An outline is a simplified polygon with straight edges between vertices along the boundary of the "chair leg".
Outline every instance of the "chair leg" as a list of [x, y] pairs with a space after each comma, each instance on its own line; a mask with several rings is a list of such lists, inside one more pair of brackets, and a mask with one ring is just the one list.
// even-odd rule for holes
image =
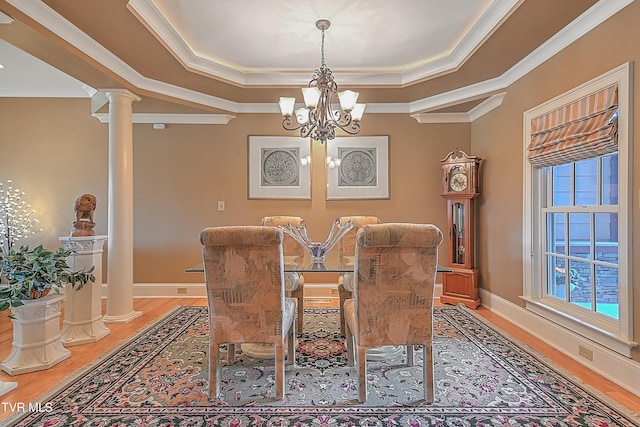
[[424, 357], [423, 364], [424, 378], [423, 382], [424, 386], [425, 399], [427, 403], [433, 403], [434, 399], [434, 375], [433, 364], [432, 345], [428, 344], [424, 344]]
[[280, 401], [284, 396], [284, 343], [279, 343], [275, 345], [275, 366], [276, 376], [275, 380], [276, 386], [276, 394], [275, 398]]
[[346, 343], [347, 359], [347, 366], [351, 367], [354, 366], [354, 348], [353, 335], [350, 329], [347, 324], [346, 328], [346, 335], [345, 339]]
[[366, 368], [366, 348], [364, 347], [356, 346], [357, 350], [357, 355], [358, 361], [357, 360], [358, 379], [358, 389], [359, 395], [358, 399], [360, 403], [366, 402], [367, 394]]
[[295, 321], [294, 321], [288, 331], [287, 356], [287, 364], [295, 365], [295, 348], [296, 334]]
[[414, 346], [412, 345], [407, 345], [406, 349], [407, 355], [407, 365], [410, 366], [414, 366]]
[[209, 351], [209, 399], [215, 399], [219, 398], [220, 394], [219, 375], [219, 347], [218, 343], [210, 342]]
[[227, 343], [227, 364], [231, 364], [235, 363], [236, 352], [236, 348], [235, 344], [233, 344], [229, 343], [228, 345]]
[[304, 297], [303, 284], [302, 277], [300, 277], [299, 285], [297, 289], [291, 292], [291, 297], [297, 300], [296, 330], [298, 334], [301, 334], [303, 330], [304, 310]]
[[340, 332], [341, 336], [346, 336], [346, 330], [345, 319], [343, 309], [344, 305], [344, 301], [353, 297], [351, 292], [347, 291], [342, 284], [338, 283], [339, 297], [339, 301], [341, 309], [340, 310]]

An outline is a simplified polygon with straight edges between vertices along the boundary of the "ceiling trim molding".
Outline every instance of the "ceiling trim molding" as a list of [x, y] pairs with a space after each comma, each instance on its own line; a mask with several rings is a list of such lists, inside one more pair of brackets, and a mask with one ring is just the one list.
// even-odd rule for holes
[[468, 113], [471, 123], [478, 118], [483, 116], [502, 105], [502, 102], [507, 93], [508, 92], [503, 92], [498, 94], [493, 95], [486, 100], [469, 111]]
[[[127, 7], [134, 16], [164, 45], [171, 50], [174, 55], [186, 68], [242, 86], [261, 85], [307, 85], [309, 78], [308, 73], [265, 72], [259, 69], [243, 69], [197, 55], [168, 22], [152, 0], [129, 0]], [[484, 13], [446, 57], [434, 60], [397, 72], [389, 72], [378, 70], [370, 70], [362, 72], [341, 72], [334, 69], [333, 73], [343, 84], [392, 85], [407, 85], [423, 79], [452, 72], [458, 69], [518, 7], [525, 0], [498, 0], [492, 2]]]
[[[228, 124], [233, 119], [237, 116], [220, 114], [175, 114], [153, 113], [132, 113], [132, 123], [137, 124], [201, 124], [224, 125]], [[109, 113], [95, 113], [91, 115], [103, 123], [109, 123]]]
[[[259, 112], [270, 113], [277, 110], [277, 102], [271, 107], [264, 107], [271, 104], [240, 104], [232, 101], [198, 92], [148, 78], [140, 74], [58, 14], [41, 1], [26, 2], [19, 0], [5, 0], [9, 3], [118, 75], [138, 88], [160, 94], [235, 113], [252, 112], [254, 108]], [[620, 10], [630, 4], [633, 0], [601, 0], [570, 24], [513, 67], [498, 77], [440, 94], [410, 102], [406, 113], [415, 114], [444, 107], [479, 98], [504, 89], [532, 70]], [[391, 110], [405, 110], [404, 104], [367, 104], [367, 112], [384, 113], [397, 111], [385, 111], [386, 106]], [[366, 77], [358, 83], [367, 84]], [[344, 75], [354, 77], [349, 73]]]
[[493, 95], [466, 113], [421, 113], [411, 114], [412, 117], [422, 124], [435, 123], [469, 123], [483, 116], [501, 105], [503, 99], [507, 92], [503, 92], [498, 94]]
[[13, 22], [13, 18], [12, 18], [9, 16], [0, 11], [0, 24], [9, 24]]

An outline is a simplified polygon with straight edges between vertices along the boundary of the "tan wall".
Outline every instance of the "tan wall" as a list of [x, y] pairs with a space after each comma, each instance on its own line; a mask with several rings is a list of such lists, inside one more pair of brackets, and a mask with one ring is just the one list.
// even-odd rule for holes
[[[167, 125], [166, 130], [153, 130], [150, 124], [134, 124], [134, 282], [139, 283], [202, 282], [201, 274], [185, 273], [185, 268], [201, 261], [198, 233], [206, 226], [238, 224], [259, 224], [261, 216], [283, 214], [303, 216], [308, 222], [310, 235], [317, 240], [324, 240], [334, 218], [341, 215], [364, 214], [380, 216], [384, 221], [427, 222], [446, 228], [446, 203], [439, 195], [441, 175], [440, 160], [457, 147], [468, 151], [470, 136], [470, 124], [422, 125], [406, 115], [369, 115], [362, 123], [365, 135], [389, 135], [390, 200], [326, 201], [325, 146], [314, 141], [312, 148], [312, 200], [247, 200], [248, 135], [285, 135], [277, 115], [241, 115], [226, 125]], [[32, 238], [33, 245], [43, 241], [49, 247], [58, 247], [58, 236], [70, 234], [74, 218], [73, 204], [76, 197], [85, 192], [97, 195], [96, 234], [107, 234], [108, 170], [108, 126], [89, 116], [89, 100], [15, 99], [0, 99], [0, 117], [2, 165], [0, 169], [0, 181], [11, 179], [24, 190], [29, 201], [37, 211], [44, 232]], [[216, 201], [225, 201], [227, 210], [218, 213]]]
[[[523, 264], [522, 260], [523, 208], [522, 192], [523, 184], [523, 113], [536, 106], [592, 79], [624, 63], [640, 61], [640, 32], [631, 29], [637, 27], [635, 22], [640, 14], [640, 3], [636, 2], [540, 66], [508, 88], [502, 106], [472, 123], [472, 153], [484, 159], [482, 173], [484, 181], [483, 192], [478, 204], [478, 248], [477, 255], [481, 278], [481, 287], [511, 302], [521, 305]], [[640, 150], [636, 149], [634, 154], [635, 172], [633, 178], [632, 205], [634, 228], [632, 242], [640, 242], [640, 211], [637, 198], [640, 185]], [[640, 254], [636, 243], [633, 250], [635, 284], [640, 277]], [[634, 98], [634, 109], [633, 123], [637, 123], [640, 118], [640, 107], [637, 94]], [[640, 314], [640, 289], [635, 285], [634, 312]], [[635, 341], [640, 341], [640, 315], [636, 315], [634, 321]], [[632, 133], [632, 140], [640, 141], [639, 126]], [[636, 347], [634, 360], [640, 360], [640, 351]], [[636, 94], [640, 93], [637, 82], [633, 90]]]

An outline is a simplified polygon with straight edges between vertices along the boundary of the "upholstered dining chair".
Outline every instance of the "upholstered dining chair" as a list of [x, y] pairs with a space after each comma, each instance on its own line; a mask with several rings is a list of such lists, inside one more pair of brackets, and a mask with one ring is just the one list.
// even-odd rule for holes
[[[285, 288], [289, 295], [297, 301], [297, 322], [296, 329], [298, 334], [302, 333], [303, 329], [304, 299], [304, 275], [293, 272], [285, 272]], [[293, 238], [288, 234], [284, 232], [283, 241], [283, 248], [284, 262], [285, 266], [299, 266], [303, 261], [305, 254], [305, 249]], [[261, 221], [261, 225], [266, 226], [281, 226], [286, 227], [288, 223], [297, 226], [304, 224], [304, 219], [296, 216], [264, 216]]]
[[275, 398], [279, 400], [284, 397], [284, 345], [287, 338], [287, 363], [295, 364], [295, 300], [285, 297], [282, 247], [283, 231], [276, 227], [254, 226], [224, 226], [206, 228], [200, 232], [209, 311], [209, 398], [220, 398], [220, 362], [219, 345], [228, 344], [227, 363], [235, 362], [235, 344], [250, 343], [273, 344], [275, 353]]
[[358, 231], [355, 264], [355, 280], [353, 298], [346, 300], [343, 309], [345, 314], [347, 354], [349, 365], [356, 364], [358, 373], [358, 400], [365, 403], [367, 396], [366, 367], [366, 348], [379, 346], [407, 346], [407, 364], [413, 365], [413, 345], [423, 345], [423, 385], [425, 400], [431, 404], [434, 399], [434, 389], [432, 343], [433, 296], [439, 245], [443, 239], [443, 233], [435, 226], [430, 224], [386, 223], [364, 226]]
[[[351, 221], [354, 226], [349, 232], [347, 232], [337, 244], [338, 254], [338, 265], [342, 267], [354, 265], [356, 242], [356, 235], [359, 228], [367, 224], [381, 224], [380, 218], [376, 216], [361, 216], [341, 216], [339, 219], [341, 224]], [[340, 307], [343, 307], [345, 300], [352, 297], [353, 281], [353, 273], [342, 273], [338, 279], [338, 290]], [[343, 312], [341, 310], [340, 315], [340, 330], [341, 336], [345, 336], [345, 321]]]

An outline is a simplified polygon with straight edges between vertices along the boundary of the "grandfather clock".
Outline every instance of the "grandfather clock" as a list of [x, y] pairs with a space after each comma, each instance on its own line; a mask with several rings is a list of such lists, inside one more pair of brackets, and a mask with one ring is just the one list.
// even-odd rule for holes
[[452, 271], [443, 273], [443, 293], [440, 298], [441, 302], [449, 304], [457, 304], [461, 303], [473, 309], [477, 308], [480, 304], [478, 285], [478, 270], [475, 266], [475, 255], [474, 251], [475, 241], [475, 200], [479, 195], [479, 169], [481, 158], [470, 156], [457, 149], [450, 153], [441, 161], [442, 167], [442, 191], [441, 196], [447, 200], [448, 221], [447, 226], [448, 252], [448, 265]]

